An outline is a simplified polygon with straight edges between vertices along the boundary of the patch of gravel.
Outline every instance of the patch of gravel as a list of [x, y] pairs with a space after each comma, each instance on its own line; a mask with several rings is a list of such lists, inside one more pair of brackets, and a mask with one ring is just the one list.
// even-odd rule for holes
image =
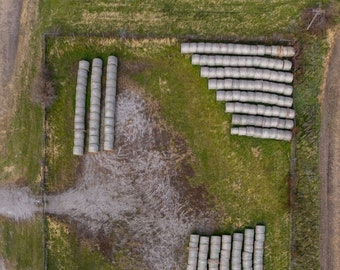
[[33, 218], [40, 209], [38, 205], [38, 201], [34, 198], [29, 188], [26, 187], [22, 188], [4, 188], [0, 189], [0, 215], [13, 219], [17, 221]]
[[169, 131], [160, 118], [155, 116], [153, 110], [143, 97], [135, 92], [125, 90], [117, 96], [116, 135], [116, 149], [112, 152], [105, 152], [85, 155], [79, 166], [79, 179], [75, 187], [68, 190], [61, 194], [48, 196], [47, 212], [58, 216], [67, 217], [78, 224], [95, 238], [109, 237], [114, 242], [111, 246], [112, 253], [122, 248], [127, 248], [132, 251], [132, 256], [142, 258], [144, 266], [139, 268], [156, 269], [181, 269], [185, 266], [186, 254], [185, 244], [191, 232], [211, 233], [214, 225], [213, 213], [209, 212], [202, 195], [203, 189], [194, 189], [189, 186], [186, 178], [190, 176], [190, 170], [185, 162], [190, 156], [190, 152], [187, 148], [184, 141]]

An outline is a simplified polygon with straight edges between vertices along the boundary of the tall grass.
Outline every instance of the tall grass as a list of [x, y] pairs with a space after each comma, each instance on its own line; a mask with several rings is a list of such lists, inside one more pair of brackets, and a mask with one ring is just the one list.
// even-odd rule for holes
[[[287, 269], [289, 256], [289, 234], [290, 230], [288, 196], [288, 183], [290, 151], [288, 143], [233, 137], [229, 137], [230, 117], [223, 113], [223, 105], [215, 102], [213, 93], [206, 90], [206, 81], [199, 78], [197, 68], [191, 66], [188, 59], [178, 54], [178, 43], [155, 45], [146, 41], [141, 47], [128, 38], [123, 42], [109, 38], [57, 38], [49, 41], [48, 60], [57, 77], [58, 99], [48, 114], [50, 132], [49, 142], [50, 152], [49, 161], [50, 175], [49, 190], [57, 191], [72, 185], [75, 176], [74, 169], [78, 160], [71, 156], [71, 138], [74, 89], [76, 64], [79, 59], [90, 59], [96, 56], [105, 57], [113, 52], [124, 62], [145, 63], [145, 68], [127, 75], [134, 80], [148, 93], [152, 94], [160, 103], [163, 116], [186, 140], [195, 157], [192, 163], [196, 176], [190, 180], [193, 186], [204, 186], [208, 191], [207, 200], [211, 200], [220, 216], [219, 232], [225, 232], [262, 222], [268, 225], [268, 244], [266, 255], [266, 265], [268, 269]], [[304, 8], [316, 5], [317, 1], [241, 1], [174, 1], [161, 0], [133, 1], [86, 1], [79, 9], [79, 1], [68, 1], [46, 0], [41, 2], [42, 22], [46, 31], [65, 34], [100, 35], [112, 35], [123, 39], [136, 36], [189, 38], [243, 40], [261, 40], [269, 43], [273, 40], [299, 39], [303, 47], [303, 69], [294, 86], [295, 91], [297, 118], [297, 181], [296, 206], [293, 210], [294, 248], [293, 269], [318, 269], [318, 217], [319, 179], [317, 173], [317, 143], [320, 121], [317, 97], [322, 74], [322, 60], [327, 49], [323, 40], [309, 36], [301, 36], [300, 14]], [[325, 5], [331, 1], [322, 1]]]

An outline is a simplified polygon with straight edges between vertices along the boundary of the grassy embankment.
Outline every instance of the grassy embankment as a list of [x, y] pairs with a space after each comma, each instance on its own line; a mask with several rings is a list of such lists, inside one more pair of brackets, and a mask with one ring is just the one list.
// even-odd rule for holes
[[[40, 193], [40, 167], [42, 156], [42, 119], [43, 111], [40, 105], [32, 102], [31, 87], [36, 72], [41, 60], [41, 45], [40, 47], [41, 36], [38, 30], [35, 0], [24, 1], [22, 10], [26, 12], [21, 17], [21, 26], [20, 33], [26, 33], [19, 36], [19, 44], [17, 50], [17, 60], [14, 72], [14, 79], [12, 89], [8, 94], [14, 105], [12, 109], [14, 113], [7, 121], [11, 125], [6, 128], [6, 138], [2, 142], [5, 146], [5, 151], [0, 154], [0, 178], [2, 183], [9, 184], [28, 185], [36, 195]], [[43, 266], [43, 252], [41, 216], [37, 214], [36, 218], [29, 221], [17, 222], [1, 217], [0, 220], [0, 254], [4, 258], [9, 269], [41, 269]]]

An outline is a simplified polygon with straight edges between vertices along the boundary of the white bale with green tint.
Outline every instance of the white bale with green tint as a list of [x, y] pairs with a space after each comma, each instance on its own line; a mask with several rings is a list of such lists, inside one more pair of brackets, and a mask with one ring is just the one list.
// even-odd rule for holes
[[294, 125], [294, 121], [289, 119], [282, 119], [275, 117], [269, 117], [259, 116], [249, 115], [233, 114], [232, 117], [232, 125], [237, 126], [255, 126], [267, 128], [288, 129], [292, 129]]
[[105, 102], [104, 117], [104, 145], [103, 149], [106, 151], [112, 151], [114, 148], [114, 138], [115, 116], [116, 98], [117, 76], [117, 69], [118, 61], [117, 57], [113, 56], [108, 56], [108, 62], [106, 76]]
[[210, 241], [210, 259], [219, 261], [221, 246], [221, 237], [219, 236], [211, 236]]
[[75, 99], [75, 106], [74, 129], [74, 139], [73, 154], [79, 156], [84, 154], [85, 133], [85, 126], [86, 104], [86, 96], [87, 84], [88, 74], [90, 63], [84, 60], [80, 60], [78, 65], [77, 80]]
[[248, 127], [232, 127], [231, 130], [231, 135], [235, 135], [252, 137], [256, 138], [271, 139], [287, 141], [290, 141], [292, 138], [292, 132], [285, 130], [272, 129], [263, 128], [259, 128], [247, 126]]
[[260, 92], [244, 91], [233, 90], [229, 91], [222, 90], [218, 90], [217, 92], [216, 90], [216, 101], [238, 101], [243, 102], [260, 103], [280, 106], [281, 107], [291, 107], [293, 103], [293, 98], [284, 96], [281, 96], [274, 94]]
[[286, 71], [290, 70], [292, 66], [292, 62], [288, 60], [275, 59], [271, 58], [258, 57], [246, 56], [237, 56], [215, 55], [209, 55], [193, 54], [192, 57], [192, 65], [213, 66], [219, 66], [242, 67], [256, 67], [268, 69], [281, 70], [286, 70]]
[[292, 86], [285, 84], [266, 81], [260, 80], [248, 80], [226, 79], [209, 79], [208, 84], [208, 88], [212, 90], [241, 90], [260, 91], [274, 93], [289, 96], [292, 94], [293, 90]]
[[295, 116], [295, 112], [293, 109], [274, 106], [265, 106], [258, 104], [243, 103], [235, 102], [227, 102], [225, 106], [225, 112], [230, 113], [238, 113], [256, 115], [260, 115], [277, 117], [282, 118], [293, 119]]
[[199, 43], [193, 42], [181, 43], [181, 53], [189, 53], [193, 54], [197, 53], [210, 54], [223, 54], [246, 55], [252, 55], [256, 56], [256, 55], [260, 56], [267, 55], [274, 57], [284, 57], [286, 58], [295, 56], [295, 49], [291, 46], [276, 46], [254, 45], [241, 44], [227, 43], [205, 43], [201, 42]]
[[292, 83], [293, 79], [293, 73], [287, 72], [269, 70], [269, 69], [244, 68], [218, 67], [209, 67], [203, 66], [205, 67], [201, 67], [201, 77], [206, 78], [242, 78], [249, 79], [266, 80], [270, 81], [288, 83]]
[[200, 236], [199, 246], [198, 261], [198, 270], [205, 270], [207, 269], [208, 261], [209, 243], [209, 237], [205, 236]]
[[99, 152], [99, 138], [100, 138], [99, 134], [101, 118], [100, 116], [101, 96], [101, 91], [102, 69], [103, 61], [99, 58], [94, 58], [92, 62], [91, 79], [91, 85], [90, 83], [91, 89], [90, 105], [89, 126], [89, 140], [88, 153], [94, 153]]
[[199, 240], [200, 236], [195, 234], [191, 234], [190, 236], [189, 243], [189, 247], [188, 262], [187, 269], [197, 269], [198, 252]]

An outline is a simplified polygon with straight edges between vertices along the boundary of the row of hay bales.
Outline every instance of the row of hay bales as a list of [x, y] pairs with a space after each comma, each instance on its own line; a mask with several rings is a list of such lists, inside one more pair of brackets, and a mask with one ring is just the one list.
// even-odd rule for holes
[[292, 62], [288, 60], [275, 59], [271, 58], [262, 57], [242, 56], [215, 55], [210, 55], [192, 54], [192, 65], [211, 66], [228, 66], [232, 67], [236, 66], [253, 67], [278, 70], [291, 70], [292, 66]]
[[229, 43], [224, 43], [196, 42], [191, 42], [187, 43], [181, 43], [181, 52], [183, 53], [198, 54], [196, 53], [205, 54], [218, 54], [241, 55], [250, 55], [259, 56], [268, 55], [274, 57], [293, 57], [295, 54], [294, 48], [289, 46], [276, 46], [254, 45], [239, 44]]
[[242, 270], [240, 269], [249, 270], [262, 270], [264, 267], [264, 263], [263, 259], [264, 255], [265, 227], [264, 225], [256, 225], [255, 229], [251, 228], [245, 229], [244, 233], [234, 233], [233, 235], [211, 236], [211, 237], [194, 234], [190, 234], [189, 247], [187, 270], [219, 270]]
[[276, 82], [291, 83], [293, 80], [293, 74], [289, 72], [275, 71], [267, 69], [252, 68], [248, 68], [222, 67], [207, 67], [203, 66], [205, 67], [201, 67], [201, 74], [200, 72], [201, 77], [206, 78], [244, 78], [253, 79], [266, 80]]
[[226, 89], [231, 90], [248, 90], [266, 92], [289, 96], [292, 95], [293, 87], [289, 85], [280, 83], [276, 83], [268, 81], [260, 80], [246, 80], [226, 79], [208, 79], [208, 89], [213, 90], [222, 90]]
[[88, 61], [82, 60], [79, 63], [77, 78], [76, 93], [75, 102], [75, 106], [74, 129], [74, 140], [73, 155], [83, 155], [84, 151], [85, 131], [85, 127], [86, 105], [86, 93], [87, 87], [88, 75], [90, 64]]
[[104, 150], [108, 151], [113, 150], [114, 146], [114, 138], [115, 128], [114, 130], [115, 122], [115, 106], [116, 102], [117, 72], [118, 61], [117, 57], [113, 56], [109, 56], [108, 59], [106, 79], [105, 103], [104, 120]]
[[[92, 62], [90, 88], [90, 102], [88, 126], [86, 128], [86, 98], [88, 75], [90, 64], [88, 61], [82, 60], [79, 63], [77, 78], [75, 106], [74, 133], [74, 140], [73, 155], [84, 155], [86, 131], [88, 135], [88, 153], [96, 153], [100, 151], [100, 134], [102, 118], [101, 120], [102, 100], [102, 85], [103, 63], [102, 59], [98, 58], [94, 58]], [[114, 140], [114, 126], [115, 102], [117, 78], [117, 66], [118, 62], [116, 56], [109, 56], [108, 61], [106, 76], [105, 105], [104, 103], [104, 151], [113, 150]]]
[[[292, 137], [292, 120], [295, 116], [295, 111], [292, 109], [293, 103], [292, 93], [294, 88], [290, 85], [294, 77], [292, 72], [288, 72], [292, 67], [292, 61], [286, 58], [294, 56], [295, 52], [293, 47], [287, 46], [276, 46], [250, 45], [226, 43], [206, 43], [202, 42], [196, 43], [181, 43], [181, 53], [192, 53], [192, 65], [201, 65], [200, 75], [204, 78], [208, 78], [208, 89], [216, 90], [216, 101], [226, 101], [225, 112], [234, 114], [265, 117], [265, 121], [243, 121], [234, 121], [231, 134], [254, 137], [290, 141]], [[268, 55], [271, 57], [262, 57]], [[275, 118], [272, 120], [267, 118]]]
[[219, 101], [238, 101], [242, 102], [261, 103], [270, 104], [279, 106], [284, 107], [292, 107], [293, 103], [293, 98], [285, 96], [278, 95], [276, 94], [271, 94], [262, 92], [250, 91], [246, 91], [232, 90], [230, 91], [217, 91], [216, 94], [216, 100]]

